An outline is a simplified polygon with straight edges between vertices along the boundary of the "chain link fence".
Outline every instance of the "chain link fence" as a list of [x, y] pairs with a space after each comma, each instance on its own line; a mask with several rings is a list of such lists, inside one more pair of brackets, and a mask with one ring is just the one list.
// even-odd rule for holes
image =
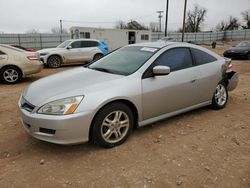
[[46, 48], [52, 48], [57, 46], [64, 41], [70, 39], [70, 35], [68, 34], [0, 34], [0, 43], [5, 44], [17, 44], [28, 48], [32, 48], [36, 50]]
[[[184, 36], [184, 41], [187, 42], [194, 42], [200, 44], [214, 41], [229, 40], [246, 40], [250, 39], [250, 29], [245, 29], [247, 30], [235, 30], [229, 31], [211, 32], [207, 32], [189, 33], [185, 33]], [[182, 39], [182, 33], [168, 33], [168, 37], [175, 39], [177, 41], [181, 41]], [[164, 33], [154, 32], [152, 34], [152, 41], [156, 41], [164, 37]]]
[[[51, 48], [55, 47], [64, 41], [70, 39], [70, 34], [0, 34], [0, 43], [7, 44], [17, 44], [25, 47], [32, 48], [36, 50], [46, 48]], [[198, 44], [209, 43], [207, 42], [226, 40], [250, 40], [250, 29], [246, 29], [248, 30], [235, 30], [231, 31], [211, 32], [188, 33], [185, 33], [184, 37], [184, 41], [189, 42], [193, 42]], [[168, 36], [176, 40], [177, 41], [181, 41], [182, 37], [182, 33], [168, 33]], [[154, 32], [152, 34], [152, 41], [156, 41], [164, 37], [164, 33], [160, 33]]]

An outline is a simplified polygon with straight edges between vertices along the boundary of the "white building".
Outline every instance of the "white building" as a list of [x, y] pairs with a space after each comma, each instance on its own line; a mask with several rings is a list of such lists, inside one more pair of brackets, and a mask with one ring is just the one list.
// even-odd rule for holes
[[132, 44], [136, 43], [147, 42], [151, 41], [151, 35], [153, 33], [149, 30], [131, 30], [111, 29], [94, 28], [84, 27], [71, 27], [70, 30], [72, 39], [83, 38], [89, 38], [96, 39], [104, 41], [107, 45], [110, 51], [112, 51], [120, 47], [124, 46], [128, 44]]

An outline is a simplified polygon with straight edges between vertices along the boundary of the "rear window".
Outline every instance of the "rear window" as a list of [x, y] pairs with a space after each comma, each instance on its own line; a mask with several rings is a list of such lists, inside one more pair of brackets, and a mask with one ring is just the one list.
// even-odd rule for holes
[[196, 65], [200, 65], [205, 64], [212, 62], [217, 61], [217, 59], [211, 55], [203, 51], [197, 49], [191, 48], [191, 51], [195, 59], [195, 61]]

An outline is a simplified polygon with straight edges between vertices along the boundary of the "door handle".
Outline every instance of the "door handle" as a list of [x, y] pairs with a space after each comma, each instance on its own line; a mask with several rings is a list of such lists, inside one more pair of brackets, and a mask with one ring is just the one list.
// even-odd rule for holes
[[196, 79], [192, 80], [189, 82], [192, 83], [196, 82]]

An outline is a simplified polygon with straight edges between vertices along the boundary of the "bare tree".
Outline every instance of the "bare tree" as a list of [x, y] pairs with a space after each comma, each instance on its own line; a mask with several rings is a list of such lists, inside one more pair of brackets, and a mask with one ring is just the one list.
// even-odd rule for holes
[[245, 23], [246, 24], [241, 27], [244, 29], [250, 29], [250, 9], [247, 10], [241, 13], [244, 21]]
[[201, 5], [196, 4], [193, 9], [194, 10], [189, 10], [187, 14], [187, 20], [185, 26], [185, 31], [188, 32], [199, 32], [201, 29], [201, 24], [205, 21], [205, 17], [207, 12], [207, 9], [203, 7], [199, 6]]
[[40, 33], [40, 31], [36, 29], [30, 29], [25, 32], [28, 34], [36, 34]]
[[115, 27], [115, 28], [120, 29], [126, 29], [141, 30], [149, 30], [149, 28], [143, 24], [138, 22], [134, 20], [129, 21], [131, 22], [126, 23], [122, 21], [118, 21]]
[[222, 31], [231, 30], [235, 30], [239, 29], [240, 25], [240, 23], [237, 17], [230, 16], [228, 20], [226, 21], [221, 21], [216, 27], [217, 30]]
[[[52, 33], [55, 34], [60, 34], [61, 32], [61, 31], [60, 27], [53, 27], [51, 30]], [[64, 28], [62, 28], [62, 34], [66, 34], [69, 32]]]
[[117, 22], [115, 26], [116, 29], [126, 29], [126, 23], [121, 20]]
[[158, 32], [158, 29], [159, 23], [155, 22], [150, 22], [149, 28], [154, 32]]

